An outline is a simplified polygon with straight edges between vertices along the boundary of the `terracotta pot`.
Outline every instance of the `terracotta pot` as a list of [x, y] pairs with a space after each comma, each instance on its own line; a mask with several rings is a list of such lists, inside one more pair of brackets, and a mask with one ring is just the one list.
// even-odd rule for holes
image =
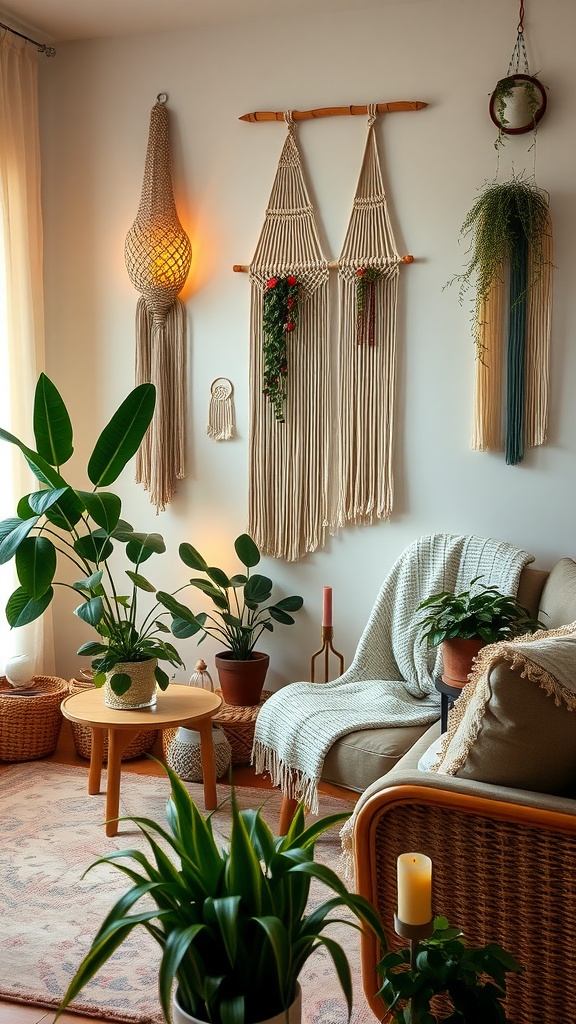
[[[301, 1024], [302, 1016], [301, 997], [302, 995], [300, 986], [297, 982], [297, 988], [295, 1000], [288, 1009], [289, 1012], [283, 1011], [271, 1018], [257, 1022], [253, 1024]], [[177, 991], [172, 998], [172, 1012], [173, 1024], [205, 1024], [205, 1022], [185, 1012], [180, 1006], [177, 1000]]]
[[223, 698], [226, 704], [237, 706], [253, 706], [259, 703], [269, 663], [269, 655], [261, 652], [252, 652], [250, 659], [243, 661], [235, 660], [231, 651], [221, 652], [215, 656], [215, 662], [219, 677]]
[[[112, 671], [107, 674], [107, 680], [104, 686], [104, 704], [108, 707], [120, 710], [132, 710], [156, 705], [156, 685], [155, 671], [157, 664], [157, 659], [148, 659], [144, 661], [118, 663]], [[130, 688], [121, 696], [116, 695], [111, 688], [109, 680], [113, 674], [122, 673], [129, 675], [132, 681]]]
[[456, 687], [463, 687], [468, 681], [468, 676], [472, 669], [472, 663], [479, 651], [485, 644], [480, 638], [462, 639], [461, 637], [443, 641], [442, 649], [444, 669], [442, 679], [448, 685]]

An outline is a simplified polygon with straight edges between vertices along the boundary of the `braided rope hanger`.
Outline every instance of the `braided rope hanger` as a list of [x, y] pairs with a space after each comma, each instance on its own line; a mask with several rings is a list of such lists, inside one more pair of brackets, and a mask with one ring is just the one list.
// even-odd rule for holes
[[125, 262], [131, 282], [141, 294], [136, 311], [136, 383], [151, 382], [156, 385], [156, 407], [153, 420], [136, 457], [136, 481], [143, 484], [157, 510], [164, 510], [176, 488], [176, 480], [185, 476], [186, 360], [186, 317], [184, 307], [178, 295], [185, 283], [191, 263], [191, 244], [177, 216], [172, 187], [169, 128], [165, 94], [160, 94], [151, 112], [144, 176], [138, 214], [125, 240]]
[[[263, 228], [249, 270], [251, 289], [250, 399], [251, 403], [248, 531], [264, 554], [295, 561], [322, 543], [328, 519], [329, 497], [328, 455], [330, 434], [330, 390], [328, 264], [322, 251], [297, 147], [294, 122], [289, 112], [285, 116], [287, 132], [266, 212]], [[284, 421], [278, 421], [263, 392], [263, 327], [264, 291], [271, 278], [296, 277], [299, 286], [300, 306], [298, 324], [287, 345], [288, 379]]]
[[389, 217], [374, 129], [377, 114], [375, 104], [370, 104], [367, 139], [352, 211], [339, 262], [339, 313], [340, 317], [338, 398], [340, 447], [338, 476], [340, 487], [338, 498], [337, 525], [371, 523], [376, 519], [389, 519], [392, 509], [393, 497], [392, 443], [396, 360], [396, 322], [399, 267], [403, 260], [398, 254]]

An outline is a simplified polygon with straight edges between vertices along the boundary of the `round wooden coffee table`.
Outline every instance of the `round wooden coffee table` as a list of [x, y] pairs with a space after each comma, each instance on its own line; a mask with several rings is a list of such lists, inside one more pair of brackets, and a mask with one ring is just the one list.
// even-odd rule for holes
[[183, 726], [197, 730], [200, 734], [205, 809], [212, 810], [217, 806], [216, 780], [211, 720], [222, 704], [220, 696], [200, 688], [171, 683], [165, 691], [158, 692], [156, 706], [127, 711], [108, 708], [104, 703], [104, 690], [95, 688], [75, 693], [65, 698], [61, 705], [62, 714], [71, 721], [90, 726], [92, 730], [92, 741], [87, 793], [94, 795], [100, 792], [104, 737], [108, 733], [108, 750], [106, 804], [106, 836], [115, 836], [118, 831], [118, 822], [122, 752], [140, 731]]

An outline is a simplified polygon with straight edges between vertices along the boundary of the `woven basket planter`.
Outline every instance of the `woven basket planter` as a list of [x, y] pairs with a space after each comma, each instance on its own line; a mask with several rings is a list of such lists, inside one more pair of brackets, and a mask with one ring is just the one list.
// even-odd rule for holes
[[[196, 731], [183, 728], [163, 730], [163, 749], [165, 761], [182, 780], [193, 782], [203, 782], [203, 776], [201, 758], [200, 734]], [[214, 758], [216, 778], [220, 779], [226, 774], [230, 767], [231, 761], [231, 747], [221, 728], [213, 727]]]
[[63, 719], [60, 708], [62, 700], [68, 695], [69, 685], [67, 681], [58, 677], [38, 675], [34, 677], [28, 689], [38, 689], [38, 695], [32, 696], [19, 695], [8, 682], [5, 676], [0, 676], [0, 761], [19, 762], [39, 759], [53, 754], [57, 746]]
[[[152, 750], [159, 732], [144, 730], [131, 741], [122, 753], [121, 760], [125, 761], [140, 757]], [[89, 760], [91, 756], [92, 736], [92, 729], [88, 726], [70, 721], [75, 748], [79, 756]], [[73, 694], [94, 687], [91, 682], [73, 678], [69, 684], [69, 693]], [[108, 751], [108, 733], [104, 735], [103, 758], [103, 763], [107, 763]]]

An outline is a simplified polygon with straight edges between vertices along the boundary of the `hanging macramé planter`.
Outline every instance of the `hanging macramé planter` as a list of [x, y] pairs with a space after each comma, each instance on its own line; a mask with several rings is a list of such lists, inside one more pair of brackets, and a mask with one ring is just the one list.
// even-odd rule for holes
[[157, 510], [163, 510], [176, 489], [176, 480], [185, 476], [186, 342], [186, 322], [184, 306], [177, 297], [185, 283], [191, 263], [191, 243], [178, 218], [172, 188], [168, 113], [165, 105], [166, 95], [161, 93], [151, 112], [143, 185], [138, 214], [125, 240], [125, 262], [131, 282], [141, 294], [136, 312], [136, 383], [152, 382], [156, 387], [156, 407], [153, 420], [137, 455], [136, 480], [143, 484]]
[[537, 126], [547, 109], [547, 97], [545, 88], [536, 77], [530, 74], [523, 29], [523, 0], [520, 0], [520, 16], [516, 41], [509, 64], [506, 76], [498, 81], [490, 99], [489, 110], [492, 121], [498, 128], [498, 136], [494, 144], [497, 150], [502, 146], [509, 135], [519, 135], [532, 131], [535, 137]]
[[[515, 465], [524, 459], [524, 447], [545, 444], [548, 414], [548, 368], [551, 322], [552, 231], [548, 195], [533, 182], [519, 175], [504, 183], [491, 183], [483, 189], [464, 221], [461, 234], [473, 236], [467, 270], [451, 279], [460, 283], [460, 300], [470, 288], [475, 287], [474, 332], [477, 354], [475, 420], [472, 447], [479, 450], [504, 447], [507, 464]], [[502, 437], [502, 419], [505, 425], [504, 444]]]

